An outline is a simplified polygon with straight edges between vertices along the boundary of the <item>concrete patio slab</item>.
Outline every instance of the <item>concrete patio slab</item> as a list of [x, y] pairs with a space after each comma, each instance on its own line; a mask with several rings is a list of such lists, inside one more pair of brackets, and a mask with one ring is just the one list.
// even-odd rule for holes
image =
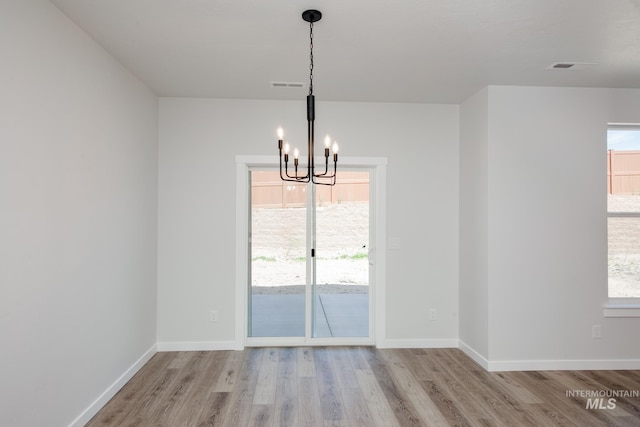
[[[252, 337], [304, 337], [305, 306], [304, 294], [279, 294], [275, 295], [255, 294], [252, 297]], [[317, 296], [316, 311], [316, 337], [367, 337], [369, 332], [368, 317], [368, 294], [321, 294]]]

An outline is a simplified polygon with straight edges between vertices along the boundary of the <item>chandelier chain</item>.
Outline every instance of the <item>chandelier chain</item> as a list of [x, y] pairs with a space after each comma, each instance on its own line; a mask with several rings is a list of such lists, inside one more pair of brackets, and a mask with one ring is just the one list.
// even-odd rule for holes
[[310, 74], [309, 81], [310, 79], [309, 88], [309, 95], [313, 95], [313, 70], [314, 66], [313, 55], [313, 22], [310, 22]]

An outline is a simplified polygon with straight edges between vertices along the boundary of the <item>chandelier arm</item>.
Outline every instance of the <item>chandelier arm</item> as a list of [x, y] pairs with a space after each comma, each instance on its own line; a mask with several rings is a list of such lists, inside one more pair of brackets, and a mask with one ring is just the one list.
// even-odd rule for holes
[[[324, 176], [314, 176], [313, 181], [314, 184], [319, 185], [334, 186], [336, 183], [336, 176], [335, 169], [332, 175]], [[325, 180], [329, 179], [329, 182], [322, 182], [323, 178]]]
[[[286, 179], [290, 178], [287, 171], [288, 161], [288, 154], [285, 153], [284, 157], [285, 159], [285, 174], [284, 176], [283, 174], [282, 161], [283, 158], [282, 153], [282, 140], [279, 140], [279, 168], [281, 180], [290, 181], [290, 179]], [[285, 175], [287, 176], [285, 179]]]
[[287, 181], [296, 182], [309, 182], [309, 175], [307, 174], [304, 176], [300, 176], [300, 178], [297, 174], [297, 166], [295, 169], [294, 175], [292, 176], [289, 174], [288, 169], [287, 163], [285, 163], [285, 173], [288, 178]]
[[308, 177], [297, 177], [299, 178], [293, 177], [289, 177], [288, 173], [286, 176], [290, 178], [286, 178], [281, 176], [281, 178], [283, 181], [300, 183], [305, 183], [309, 182], [309, 181]]
[[326, 177], [328, 173], [328, 157], [325, 157], [325, 168], [323, 173], [317, 173], [319, 174], [314, 173], [314, 176], [317, 177]]
[[[282, 161], [282, 148], [280, 148], [279, 153], [279, 169], [280, 177], [282, 180], [286, 180], [283, 174]], [[280, 145], [281, 147], [281, 142]]]
[[309, 178], [308, 174], [302, 177], [298, 177], [297, 175], [291, 176], [288, 171], [288, 163], [285, 158], [284, 174], [283, 175], [282, 160], [282, 153], [280, 150], [279, 162], [279, 166], [280, 176], [281, 180], [285, 181], [294, 182], [309, 182]]
[[[332, 186], [336, 184], [337, 170], [337, 154], [334, 154], [333, 158], [334, 162], [333, 167], [333, 171], [329, 176], [326, 171], [325, 174], [314, 174], [311, 181], [315, 184], [326, 185]], [[323, 182], [320, 180], [327, 180], [327, 179], [331, 181], [327, 182]]]
[[283, 154], [282, 156], [283, 146], [283, 141], [280, 136], [279, 140], [278, 138], [279, 159], [279, 168], [280, 178], [284, 180], [282, 165], [282, 160]]
[[321, 174], [316, 174], [314, 173], [313, 177], [323, 178], [327, 179], [328, 178], [335, 178], [337, 169], [338, 154], [334, 152], [333, 157], [333, 171], [331, 175], [327, 174], [329, 173], [328, 168], [328, 154], [325, 155], [325, 172]]

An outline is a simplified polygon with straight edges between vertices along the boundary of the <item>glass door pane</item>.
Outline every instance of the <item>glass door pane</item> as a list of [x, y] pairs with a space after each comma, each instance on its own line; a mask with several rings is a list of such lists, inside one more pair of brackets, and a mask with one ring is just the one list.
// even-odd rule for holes
[[338, 337], [369, 337], [369, 276], [370, 220], [370, 171], [343, 171], [338, 173], [337, 184], [332, 187], [319, 185], [315, 187], [315, 262], [313, 287], [312, 336], [317, 338]]
[[251, 233], [250, 256], [251, 264], [250, 268], [249, 337], [305, 337], [305, 289], [306, 285], [307, 189], [306, 185], [281, 181], [278, 171], [250, 171], [251, 190], [250, 233]]

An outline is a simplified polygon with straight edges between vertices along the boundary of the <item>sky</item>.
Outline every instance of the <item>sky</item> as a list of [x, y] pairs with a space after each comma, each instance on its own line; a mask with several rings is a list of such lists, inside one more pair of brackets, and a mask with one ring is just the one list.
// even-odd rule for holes
[[640, 150], [640, 130], [613, 130], [609, 129], [607, 135], [607, 149], [610, 150], [622, 151], [629, 150]]

